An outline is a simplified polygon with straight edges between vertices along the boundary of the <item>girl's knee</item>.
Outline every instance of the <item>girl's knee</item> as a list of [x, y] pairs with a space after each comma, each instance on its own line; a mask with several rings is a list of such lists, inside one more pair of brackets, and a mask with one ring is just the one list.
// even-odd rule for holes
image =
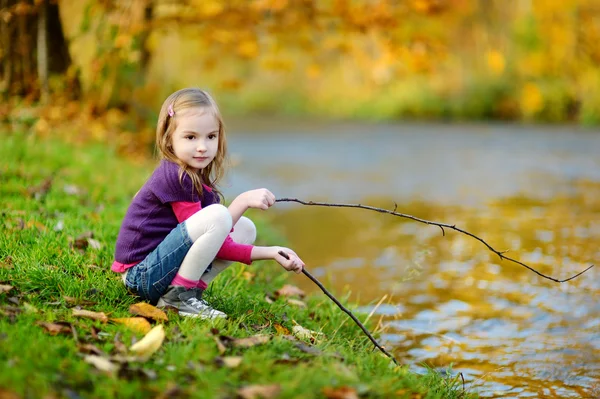
[[257, 234], [257, 230], [255, 225], [249, 218], [242, 216], [239, 220], [234, 227], [234, 231], [232, 234], [236, 242], [247, 244], [252, 244], [255, 242]]
[[228, 208], [223, 205], [219, 204], [210, 205], [203, 209], [208, 213], [210, 218], [212, 222], [216, 225], [222, 226], [228, 230], [226, 231], [230, 231], [232, 226], [232, 218], [229, 212]]

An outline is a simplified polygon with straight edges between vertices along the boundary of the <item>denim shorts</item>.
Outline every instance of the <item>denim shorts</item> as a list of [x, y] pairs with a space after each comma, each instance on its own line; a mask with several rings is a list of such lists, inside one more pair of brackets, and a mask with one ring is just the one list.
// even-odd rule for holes
[[173, 229], [157, 247], [141, 262], [128, 270], [125, 280], [125, 284], [129, 291], [148, 301], [152, 304], [156, 304], [161, 296], [165, 293], [174, 277], [177, 273], [185, 257], [193, 243], [188, 233], [184, 222]]

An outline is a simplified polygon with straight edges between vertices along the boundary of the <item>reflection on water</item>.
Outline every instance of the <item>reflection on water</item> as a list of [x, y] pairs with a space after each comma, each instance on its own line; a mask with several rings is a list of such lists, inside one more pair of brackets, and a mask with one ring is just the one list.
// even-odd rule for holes
[[[453, 372], [462, 372], [469, 385], [484, 397], [532, 397], [551, 398], [600, 396], [600, 280], [600, 266], [571, 282], [560, 284], [545, 280], [522, 267], [500, 259], [473, 238], [448, 230], [444, 238], [439, 228], [365, 210], [310, 207], [280, 204], [267, 215], [284, 231], [294, 249], [301, 254], [314, 275], [339, 294], [350, 289], [351, 299], [362, 304], [381, 324], [386, 345], [393, 346], [396, 357], [418, 371], [424, 364], [442, 369], [452, 365]], [[397, 201], [398, 211], [425, 219], [454, 224], [479, 236], [499, 250], [511, 249], [510, 255], [549, 275], [564, 279], [593, 263], [600, 264], [600, 135], [556, 130], [548, 132], [499, 127], [481, 132], [465, 129], [400, 128], [398, 133], [390, 127], [361, 134], [357, 131], [341, 132], [342, 136], [297, 132], [281, 135], [265, 134], [242, 138], [233, 149], [242, 162], [232, 177], [232, 189], [242, 190], [236, 182], [269, 187], [279, 196], [362, 203], [391, 209]], [[295, 282], [308, 290], [317, 290], [308, 280], [296, 275]], [[265, 148], [273, 150], [272, 156], [262, 152]]]

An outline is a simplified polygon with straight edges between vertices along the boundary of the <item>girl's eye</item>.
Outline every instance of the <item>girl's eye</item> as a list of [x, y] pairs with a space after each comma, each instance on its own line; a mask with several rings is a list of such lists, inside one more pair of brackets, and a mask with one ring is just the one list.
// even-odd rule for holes
[[185, 139], [189, 140], [193, 140], [195, 137], [192, 135], [187, 135], [189, 136], [185, 136]]
[[211, 134], [207, 137], [212, 140], [218, 137], [217, 136], [216, 134], [215, 134]]

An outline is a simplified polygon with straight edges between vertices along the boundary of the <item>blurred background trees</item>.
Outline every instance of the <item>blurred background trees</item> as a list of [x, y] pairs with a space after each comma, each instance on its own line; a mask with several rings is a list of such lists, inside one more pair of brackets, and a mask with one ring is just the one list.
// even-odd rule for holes
[[455, 120], [491, 119], [598, 124], [600, 118], [600, 1], [517, 0], [513, 1], [489, 0], [153, 0], [0, 0], [1, 72], [0, 88], [6, 104], [36, 103], [51, 97], [50, 105], [67, 105], [74, 98], [88, 111], [98, 115], [113, 109], [132, 122], [124, 129], [135, 130], [152, 121], [165, 96], [183, 86], [201, 86], [214, 92], [226, 115], [275, 114], [382, 120], [409, 118]]

